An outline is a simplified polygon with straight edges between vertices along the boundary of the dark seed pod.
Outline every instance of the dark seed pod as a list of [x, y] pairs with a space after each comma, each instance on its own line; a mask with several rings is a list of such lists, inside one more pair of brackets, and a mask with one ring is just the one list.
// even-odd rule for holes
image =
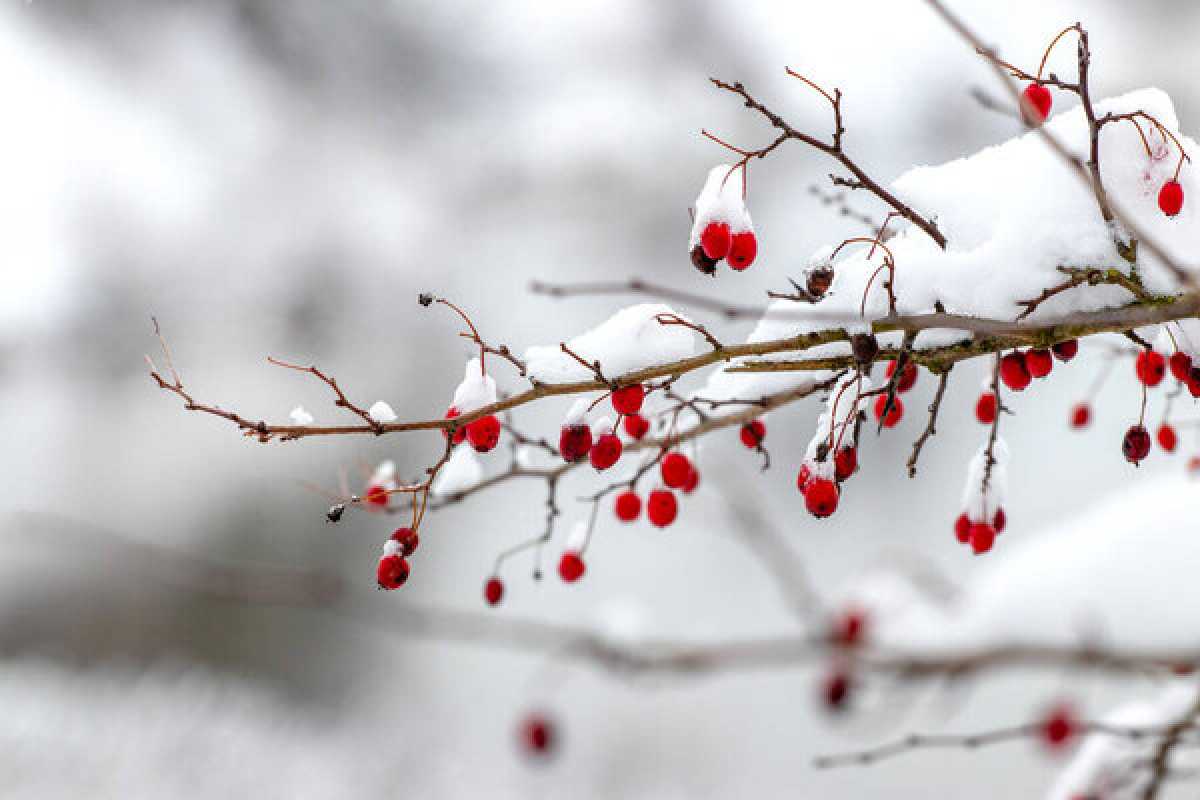
[[702, 273], [708, 275], [715, 275], [716, 269], [717, 261], [708, 257], [701, 245], [697, 244], [691, 251], [691, 260], [694, 266]]
[[854, 334], [851, 338], [851, 345], [854, 358], [861, 364], [868, 364], [872, 362], [879, 352], [879, 346], [876, 337], [872, 334], [861, 334]]
[[329, 508], [326, 514], [327, 521], [330, 523], [336, 523], [340, 521], [345, 511], [345, 504], [340, 503], [334, 505]]
[[811, 296], [818, 298], [823, 297], [830, 287], [834, 277], [834, 271], [831, 265], [823, 264], [814, 267], [807, 271], [806, 278], [806, 289]]

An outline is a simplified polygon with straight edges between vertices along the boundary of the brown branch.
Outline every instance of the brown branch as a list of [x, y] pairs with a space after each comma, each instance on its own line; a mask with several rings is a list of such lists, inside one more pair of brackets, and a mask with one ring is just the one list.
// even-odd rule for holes
[[1126, 289], [1140, 302], [1147, 303], [1160, 302], [1169, 300], [1169, 296], [1158, 296], [1146, 291], [1137, 278], [1126, 275], [1116, 268], [1079, 268], [1059, 266], [1055, 269], [1069, 277], [1061, 283], [1043, 290], [1036, 298], [1016, 302], [1025, 309], [1016, 318], [1017, 322], [1024, 319], [1033, 313], [1042, 303], [1063, 292], [1081, 285], [1095, 286], [1104, 284], [1109, 285], [1116, 285]]
[[340, 387], [335, 379], [327, 375], [315, 366], [306, 367], [283, 361], [268, 355], [267, 361], [272, 364], [283, 368], [310, 374], [317, 378], [328, 386], [336, 396], [334, 404], [340, 408], [345, 408], [363, 420], [378, 435], [382, 433], [381, 423], [372, 418], [367, 410], [351, 402]]
[[914, 225], [930, 236], [944, 250], [946, 246], [946, 240], [935, 224], [904, 203], [871, 177], [853, 160], [844, 151], [842, 145], [843, 126], [840, 107], [841, 93], [837, 90], [831, 95], [818, 87], [812, 82], [789, 69], [788, 73], [817, 89], [832, 104], [835, 117], [835, 127], [830, 141], [826, 142], [797, 130], [753, 97], [740, 82], [730, 83], [714, 78], [709, 78], [715, 87], [738, 95], [747, 107], [759, 113], [771, 123], [781, 133], [772, 143], [757, 151], [742, 151], [747, 161], [751, 158], [763, 158], [789, 139], [800, 141], [835, 159], [854, 176], [853, 181], [835, 179], [834, 184], [856, 188], [865, 188]]
[[936, 422], [948, 383], [950, 368], [941, 373], [934, 398], [928, 408], [929, 416], [926, 427], [914, 443], [912, 452], [906, 464], [909, 477], [915, 478], [917, 471], [917, 463], [926, 441], [932, 436], [936, 435]]
[[706, 340], [714, 350], [719, 350], [723, 347], [720, 341], [710, 332], [703, 326], [684, 319], [675, 314], [661, 313], [656, 315], [655, 319], [660, 325], [667, 326], [683, 326], [699, 334], [706, 339]]

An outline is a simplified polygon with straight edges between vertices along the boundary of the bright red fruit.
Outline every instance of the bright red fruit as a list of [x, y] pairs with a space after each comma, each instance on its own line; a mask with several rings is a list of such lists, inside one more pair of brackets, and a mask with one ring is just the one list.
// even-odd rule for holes
[[614, 506], [615, 514], [620, 521], [630, 522], [636, 520], [640, 514], [641, 508], [641, 499], [633, 490], [628, 490], [616, 496]]
[[723, 222], [711, 222], [702, 230], [700, 242], [706, 256], [711, 260], [718, 261], [725, 258], [729, 254], [731, 243], [731, 234], [729, 225]]
[[975, 414], [977, 419], [981, 424], [990, 425], [995, 421], [997, 410], [996, 396], [991, 392], [983, 392], [978, 399], [975, 409]]
[[1163, 423], [1158, 429], [1156, 433], [1157, 440], [1161, 448], [1167, 452], [1174, 452], [1177, 445], [1177, 435], [1175, 429], [1169, 423]]
[[592, 466], [598, 471], [602, 471], [611, 467], [618, 461], [622, 453], [623, 446], [618, 436], [611, 433], [606, 433], [598, 437], [589, 452], [589, 459]]
[[1000, 378], [1007, 387], [1015, 391], [1023, 391], [1030, 383], [1032, 378], [1027, 365], [1025, 353], [1016, 351], [1004, 356], [1000, 363]]
[[1022, 116], [1029, 125], [1037, 126], [1043, 123], [1048, 116], [1052, 107], [1052, 95], [1046, 87], [1036, 83], [1030, 83], [1023, 91], [1020, 105]]
[[471, 445], [477, 452], [484, 453], [493, 449], [499, 441], [501, 426], [499, 420], [493, 414], [478, 419], [468, 424], [466, 430], [467, 439]]
[[571, 583], [575, 582], [583, 576], [586, 570], [585, 564], [580, 553], [573, 551], [567, 551], [562, 554], [558, 567], [558, 571], [560, 576], [564, 582]]
[[1163, 213], [1170, 217], [1174, 217], [1181, 211], [1184, 200], [1184, 195], [1182, 187], [1177, 181], [1172, 180], [1163, 185], [1158, 196], [1158, 204]]
[[995, 539], [996, 531], [994, 527], [984, 522], [975, 522], [971, 524], [968, 536], [971, 547], [976, 555], [988, 552], [992, 547]]
[[686, 479], [682, 487], [682, 491], [686, 494], [691, 494], [698, 486], [700, 478], [700, 475], [697, 469], [693, 466], [689, 471]]
[[1064, 363], [1073, 359], [1078, 354], [1079, 344], [1077, 339], [1070, 339], [1056, 344], [1051, 347], [1054, 356]]
[[1168, 362], [1169, 368], [1172, 375], [1175, 379], [1181, 383], [1188, 383], [1192, 380], [1190, 375], [1192, 364], [1192, 360], [1189, 355], [1181, 351], [1176, 351], [1170, 358]]
[[636, 440], [643, 438], [649, 429], [649, 423], [644, 417], [639, 414], [633, 414], [625, 417], [623, 421], [623, 426], [627, 435]]
[[804, 493], [807, 510], [815, 517], [824, 518], [833, 514], [836, 510], [839, 498], [839, 489], [834, 482], [825, 478], [816, 478], [809, 483]]
[[1052, 748], [1057, 749], [1068, 743], [1076, 732], [1078, 727], [1072, 710], [1067, 705], [1058, 705], [1047, 714], [1042, 723], [1041, 734], [1043, 741]]
[[367, 487], [364, 496], [367, 503], [376, 506], [386, 506], [389, 501], [389, 493], [385, 487], [377, 485], [372, 485]]
[[1164, 357], [1155, 350], [1142, 350], [1138, 355], [1135, 362], [1135, 370], [1138, 380], [1148, 387], [1152, 388], [1158, 385], [1165, 376], [1166, 364]]
[[660, 471], [663, 482], [670, 488], [682, 488], [687, 482], [692, 466], [690, 460], [680, 452], [672, 452], [663, 457], [660, 467]]
[[677, 517], [678, 505], [674, 493], [665, 489], [657, 489], [650, 492], [647, 499], [647, 516], [650, 522], [657, 527], [665, 527], [670, 525]]
[[[456, 429], [453, 438], [453, 444], [460, 444], [466, 438], [466, 426], [461, 426]], [[457, 417], [461, 414], [456, 407], [451, 406], [447, 411], [445, 415], [445, 419], [452, 419]], [[449, 436], [448, 432], [443, 428], [443, 437]]]
[[727, 261], [732, 269], [739, 271], [746, 269], [754, 262], [757, 252], [757, 241], [754, 233], [749, 231], [733, 234], [727, 257]]
[[835, 624], [832, 634], [833, 641], [837, 644], [844, 647], [852, 647], [860, 643], [865, 625], [865, 614], [861, 611], [854, 608], [843, 613]]
[[[901, 375], [897, 382], [896, 391], [902, 393], [909, 391], [914, 386], [918, 376], [917, 366], [913, 362], [907, 361]], [[894, 375], [896, 368], [896, 361], [890, 361], [885, 375], [890, 379]]]
[[534, 756], [543, 757], [551, 753], [557, 740], [555, 728], [549, 719], [542, 715], [537, 713], [528, 715], [520, 726], [520, 741], [524, 750]]
[[956, 537], [959, 542], [966, 545], [970, 540], [970, 533], [971, 523], [968, 515], [964, 512], [956, 519], [954, 528]]
[[803, 464], [798, 472], [797, 479], [797, 489], [803, 494], [805, 493], [812, 477], [811, 469], [807, 463]]
[[1003, 508], [998, 508], [994, 516], [993, 525], [996, 533], [1001, 533], [1005, 529], [1007, 522], [1006, 514]]
[[381, 558], [377, 567], [377, 582], [379, 587], [386, 590], [394, 590], [403, 585], [409, 577], [410, 569], [408, 562], [401, 555], [393, 554]]
[[588, 455], [592, 445], [592, 434], [590, 428], [585, 424], [563, 425], [560, 434], [559, 447], [560, 453], [566, 462], [580, 461]]
[[1043, 349], [1034, 349], [1026, 352], [1026, 364], [1029, 371], [1033, 378], [1042, 378], [1048, 375], [1052, 371], [1053, 365], [1053, 359], [1050, 351]]
[[884, 412], [888, 399], [886, 394], [877, 395], [874, 405], [874, 415], [877, 421], [881, 421], [884, 428], [891, 428], [898, 424], [903, 415], [903, 403], [898, 395], [892, 398], [892, 405], [885, 417]]
[[850, 680], [846, 674], [840, 671], [827, 676], [822, 686], [822, 698], [826, 707], [833, 711], [841, 710], [845, 705], [850, 693]]
[[624, 415], [630, 415], [638, 413], [642, 406], [645, 395], [644, 387], [638, 383], [615, 390], [610, 397], [614, 410], [618, 413]]
[[744, 446], [751, 449], [757, 449], [761, 444], [765, 437], [766, 430], [765, 425], [760, 419], [755, 419], [744, 424], [740, 431], [740, 439]]
[[837, 451], [834, 458], [835, 470], [835, 477], [838, 482], [843, 482], [849, 478], [857, 469], [857, 454], [856, 447], [852, 446], [844, 446]]
[[485, 600], [488, 605], [494, 606], [500, 603], [504, 594], [504, 585], [501, 579], [497, 577], [492, 577], [485, 583], [484, 594]]
[[1071, 427], [1078, 429], [1082, 429], [1090, 423], [1091, 415], [1091, 411], [1090, 406], [1086, 403], [1079, 403], [1072, 408], [1070, 420]]
[[401, 555], [405, 557], [411, 556], [415, 551], [419, 544], [419, 537], [417, 533], [410, 528], [399, 528], [389, 537], [401, 546]]
[[1122, 447], [1125, 458], [1135, 465], [1148, 456], [1151, 446], [1151, 439], [1147, 430], [1141, 425], [1136, 425], [1129, 428], [1124, 437]]

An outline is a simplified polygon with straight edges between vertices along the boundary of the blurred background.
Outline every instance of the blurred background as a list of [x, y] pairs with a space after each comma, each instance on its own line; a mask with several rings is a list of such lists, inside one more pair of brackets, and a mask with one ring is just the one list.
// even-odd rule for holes
[[[385, 398], [404, 419], [442, 414], [469, 353], [450, 314], [417, 306], [417, 292], [434, 291], [468, 308], [486, 337], [515, 347], [555, 342], [602, 321], [626, 299], [551, 300], [528, 293], [528, 282], [640, 277], [751, 304], [785, 285], [812, 251], [860, 230], [809, 193], [832, 168], [818, 153], [788, 147], [755, 167], [750, 205], [762, 244], [750, 271], [703, 280], [687, 262], [688, 207], [721, 150], [698, 134], [703, 126], [740, 145], [759, 146], [770, 132], [735, 101], [709, 88], [707, 75], [743, 81], [808, 131], [827, 134], [827, 108], [782, 72], [786, 64], [846, 93], [847, 148], [879, 178], [962, 156], [1019, 132], [1011, 119], [979, 107], [969, 90], [994, 87], [988, 70], [919, 2], [514, 2], [167, 0], [8, 0], [0, 6], [0, 213], [4, 279], [0, 294], [0, 534], [0, 786], [6, 796], [232, 797], [693, 797], [1036, 796], [1057, 765], [1021, 743], [978, 753], [923, 754], [863, 770], [815, 772], [809, 758], [895, 733], [945, 724], [968, 730], [1021, 722], [1066, 676], [1010, 676], [948, 702], [890, 704], [846, 720], [828, 719], [814, 701], [818, 674], [803, 668], [634, 685], [584, 665], [422, 636], [417, 609], [447, 609], [553, 621], [618, 633], [708, 641], [795, 631], [795, 621], [764, 566], [738, 538], [749, 507], [788, 541], [821, 592], [832, 596], [868, 571], [910, 565], [966, 586], [983, 566], [950, 540], [964, 469], [980, 438], [971, 410], [983, 367], [960, 368], [916, 481], [902, 468], [923, 413], [860, 449], [861, 475], [837, 516], [821, 523], [806, 515], [793, 487], [796, 462], [813, 429], [812, 402], [769, 418], [774, 467], [764, 475], [733, 433], [713, 438], [700, 458], [705, 484], [666, 533], [602, 519], [582, 583], [529, 580], [529, 560], [509, 562], [505, 604], [487, 611], [479, 593], [498, 551], [541, 530], [543, 488], [522, 483], [430, 516], [409, 584], [399, 593], [374, 590], [374, 561], [395, 520], [357, 512], [329, 527], [325, 499], [301, 482], [337, 489], [339, 473], [395, 458], [403, 475], [415, 474], [441, 450], [435, 434], [256, 445], [219, 420], [187, 413], [148, 379], [143, 354], [157, 352], [149, 316], [161, 320], [183, 379], [197, 398], [277, 421], [301, 403], [322, 422], [344, 421], [316, 381], [266, 365], [266, 354], [326, 367], [363, 404]], [[1007, 538], [1052, 536], [1055, 522], [1181, 465], [1196, 448], [1193, 428], [1175, 460], [1156, 455], [1135, 476], [1115, 451], [1139, 397], [1124, 369], [1107, 383], [1090, 432], [1069, 432], [1066, 415], [1096, 374], [1087, 353], [1044, 390], [1017, 398]], [[1011, 60], [1034, 66], [1050, 36], [1080, 18], [1091, 31], [1097, 96], [1157, 85], [1173, 96], [1183, 129], [1195, 134], [1200, 105], [1197, 3], [1021, 0], [1002, 4], [960, 1], [952, 4]], [[534, 708], [554, 715], [564, 739], [553, 761], [530, 764], [515, 744], [518, 721]], [[561, 536], [587, 508], [570, 500], [592, 485], [583, 476], [565, 487]], [[551, 434], [562, 408], [516, 415], [529, 432]], [[1082, 704], [1116, 690], [1076, 680], [1070, 688]], [[751, 328], [696, 312], [731, 341]], [[924, 376], [908, 406], [922, 410], [934, 388]], [[881, 217], [874, 200], [854, 197], [856, 209]], [[501, 388], [519, 384], [500, 364]]]

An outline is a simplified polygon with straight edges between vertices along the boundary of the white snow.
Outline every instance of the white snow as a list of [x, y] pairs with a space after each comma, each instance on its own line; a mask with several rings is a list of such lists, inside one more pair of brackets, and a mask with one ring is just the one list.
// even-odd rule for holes
[[308, 426], [314, 423], [314, 417], [302, 406], [296, 406], [289, 414], [289, 418], [294, 425], [301, 426]]
[[456, 389], [453, 397], [452, 406], [463, 414], [496, 402], [497, 396], [496, 382], [489, 375], [483, 374], [479, 358], [472, 358], [466, 363], [463, 380]]
[[368, 410], [368, 415], [375, 421], [379, 423], [389, 423], [394, 421], [398, 418], [391, 406], [387, 403], [381, 400], [374, 403]]
[[[753, 230], [753, 225], [743, 197], [743, 170], [731, 164], [721, 164], [711, 169], [704, 185], [694, 204], [694, 217], [689, 239], [689, 250], [699, 244], [701, 235], [707, 225], [712, 222], [723, 222], [729, 225], [731, 234]], [[748, 173], [746, 173], [746, 185], [748, 193]]]
[[458, 446], [440, 471], [431, 489], [435, 495], [454, 494], [478, 483], [483, 478], [483, 468], [473, 449], [465, 446]]
[[[621, 309], [602, 324], [568, 341], [567, 346], [582, 358], [590, 362], [598, 360], [606, 377], [615, 378], [629, 372], [693, 356], [699, 352], [699, 335], [681, 325], [661, 325], [655, 317], [667, 314], [687, 319], [662, 303], [646, 303]], [[528, 347], [524, 357], [530, 377], [543, 383], [558, 383], [582, 381], [594, 378], [593, 373], [561, 350], [557, 345]]]

